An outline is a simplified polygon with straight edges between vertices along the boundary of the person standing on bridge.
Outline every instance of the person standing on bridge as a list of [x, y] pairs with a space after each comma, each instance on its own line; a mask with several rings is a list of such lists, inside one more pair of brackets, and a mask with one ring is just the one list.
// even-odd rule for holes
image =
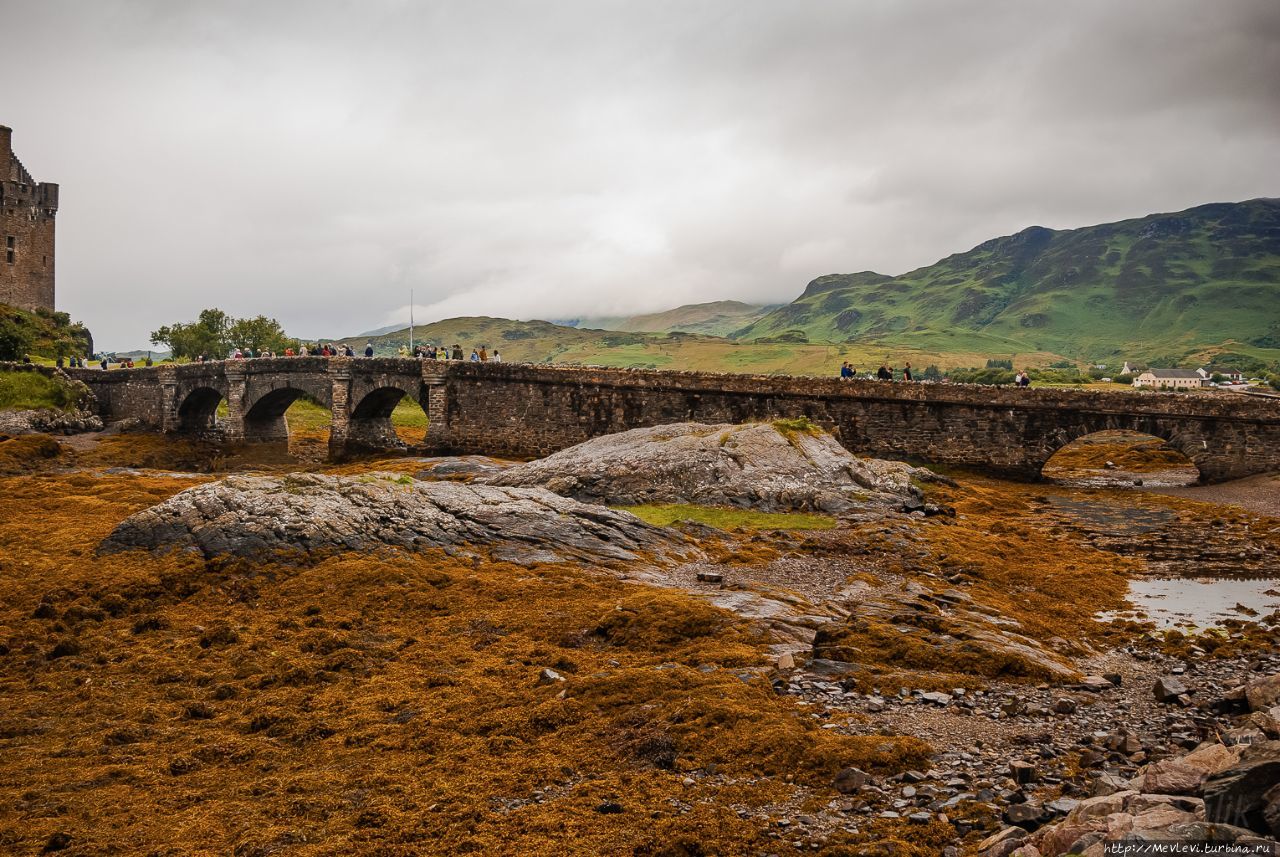
[[905, 382], [909, 382], [913, 381], [913, 377], [911, 371], [910, 363], [906, 362], [904, 367], [903, 374], [903, 379]]
[[366, 358], [372, 358], [374, 355], [374, 348], [371, 341], [368, 341], [365, 348], [364, 354]]
[[479, 350], [478, 357], [480, 362], [487, 362], [489, 358], [486, 348], [482, 345]]
[[495, 349], [491, 358], [492, 362], [502, 362], [501, 356], [498, 350]]
[[877, 371], [876, 376], [878, 380], [887, 381], [891, 381], [893, 376], [891, 371], [883, 362]]
[[461, 361], [464, 359], [462, 350], [459, 344], [455, 343], [452, 350], [452, 359], [457, 361]]

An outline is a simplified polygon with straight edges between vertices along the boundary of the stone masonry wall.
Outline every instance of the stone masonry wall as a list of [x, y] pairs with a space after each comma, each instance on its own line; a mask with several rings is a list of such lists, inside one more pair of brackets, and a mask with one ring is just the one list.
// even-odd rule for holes
[[68, 376], [87, 383], [97, 399], [97, 414], [107, 423], [136, 418], [145, 426], [157, 429], [163, 428], [162, 388], [156, 370], [141, 368], [105, 371], [86, 369], [67, 369]]
[[430, 420], [425, 443], [433, 451], [538, 457], [599, 435], [640, 427], [687, 421], [735, 423], [803, 416], [831, 431], [848, 448], [858, 454], [983, 468], [1034, 479], [1051, 454], [1076, 438], [1104, 429], [1126, 429], [1164, 438], [1190, 458], [1209, 482], [1280, 469], [1280, 400], [1235, 395], [1039, 389], [722, 374], [374, 359], [283, 358], [115, 371], [71, 370], [98, 394], [103, 419], [135, 418], [168, 431], [184, 430], [177, 413], [191, 396], [228, 398], [228, 440], [284, 439], [283, 407], [303, 392], [332, 407], [331, 449], [390, 446], [399, 443], [388, 419], [401, 394], [422, 404]]
[[1280, 402], [1240, 397], [899, 383], [617, 369], [574, 369], [513, 364], [449, 364], [443, 427], [433, 424], [429, 437], [452, 451], [537, 457], [601, 434], [678, 421], [737, 422], [804, 416], [828, 429], [852, 452], [880, 457], [911, 458], [943, 464], [979, 466], [1032, 478], [1053, 453], [1075, 438], [1104, 429], [1128, 429], [1165, 438], [1195, 462], [1210, 481], [1280, 468]]
[[35, 182], [11, 149], [11, 129], [0, 125], [0, 303], [30, 311], [54, 308], [54, 269], [55, 217], [58, 204], [58, 185], [49, 183]]

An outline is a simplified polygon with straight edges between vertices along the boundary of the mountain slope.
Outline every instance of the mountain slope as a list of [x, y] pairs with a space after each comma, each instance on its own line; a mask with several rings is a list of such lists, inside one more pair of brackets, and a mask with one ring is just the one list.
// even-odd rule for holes
[[896, 278], [873, 273], [826, 276], [813, 280], [799, 298], [733, 333], [737, 339], [782, 338], [831, 342], [871, 339], [907, 346], [939, 349], [1049, 351], [1085, 358], [1123, 354], [1135, 356], [1182, 354], [1233, 340], [1257, 348], [1280, 348], [1280, 199], [1258, 199], [1245, 202], [1208, 204], [1183, 211], [1070, 230], [1031, 227], [1011, 236], [997, 238]]
[[667, 333], [672, 332], [695, 333], [716, 336], [725, 336], [760, 318], [775, 307], [755, 305], [732, 300], [683, 305], [663, 312], [623, 317], [581, 318], [569, 326], [586, 329], [603, 329], [630, 332]]
[[[983, 350], [979, 352], [946, 352], [890, 346], [872, 342], [831, 345], [733, 341], [725, 338], [685, 333], [643, 333], [575, 328], [542, 321], [524, 321], [487, 317], [458, 317], [416, 327], [413, 335], [415, 344], [459, 344], [467, 357], [473, 347], [483, 346], [491, 353], [498, 348], [506, 361], [599, 365], [621, 367], [809, 375], [835, 375], [844, 359], [864, 368], [886, 361], [897, 365], [909, 360], [920, 367], [933, 363], [945, 368], [980, 365], [993, 353], [1018, 359], [1019, 365], [1043, 366], [1062, 358], [1058, 354]], [[408, 343], [408, 329], [370, 338], [379, 356], [391, 356]], [[342, 339], [360, 354], [370, 337], [361, 336]]]

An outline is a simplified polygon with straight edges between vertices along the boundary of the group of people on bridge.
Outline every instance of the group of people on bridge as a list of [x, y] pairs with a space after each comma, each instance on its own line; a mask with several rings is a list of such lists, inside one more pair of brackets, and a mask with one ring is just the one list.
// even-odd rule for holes
[[[882, 363], [876, 372], [867, 374], [865, 378], [886, 381], [894, 381], [899, 375], [894, 368]], [[850, 362], [846, 361], [841, 364], [839, 376], [842, 380], [851, 380], [859, 377], [857, 372]], [[911, 368], [911, 364], [907, 362], [901, 372], [901, 381], [908, 382], [915, 380]]]
[[468, 360], [470, 362], [502, 362], [502, 358], [497, 348], [490, 354], [484, 345], [472, 349], [469, 357], [464, 357], [464, 352], [459, 344], [455, 344], [451, 347], [428, 344], [414, 347], [411, 353], [407, 346], [400, 346], [399, 355], [404, 358], [410, 357], [423, 360], [458, 361]]
[[[873, 373], [867, 373], [864, 377], [869, 380], [892, 381], [899, 379], [904, 382], [911, 382], [917, 380], [912, 372], [911, 364], [906, 362], [900, 374], [885, 362]], [[841, 364], [839, 376], [842, 380], [852, 380], [860, 377], [850, 362], [846, 361]], [[1013, 385], [1023, 388], [1030, 386], [1030, 377], [1026, 370], [1021, 370], [1015, 375]], [[937, 371], [931, 368], [926, 373], [924, 380], [930, 381], [929, 373]], [[940, 380], [945, 382], [949, 379], [943, 377], [939, 378], [935, 375], [932, 380]]]

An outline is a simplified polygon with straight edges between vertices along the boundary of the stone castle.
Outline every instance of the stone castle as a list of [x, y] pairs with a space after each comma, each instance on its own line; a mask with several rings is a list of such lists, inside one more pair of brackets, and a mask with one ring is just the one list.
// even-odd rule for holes
[[55, 217], [58, 205], [59, 185], [35, 181], [12, 150], [12, 129], [0, 125], [0, 240], [4, 241], [0, 249], [0, 303], [31, 311], [40, 309], [53, 310], [55, 301], [54, 247], [55, 239]]

